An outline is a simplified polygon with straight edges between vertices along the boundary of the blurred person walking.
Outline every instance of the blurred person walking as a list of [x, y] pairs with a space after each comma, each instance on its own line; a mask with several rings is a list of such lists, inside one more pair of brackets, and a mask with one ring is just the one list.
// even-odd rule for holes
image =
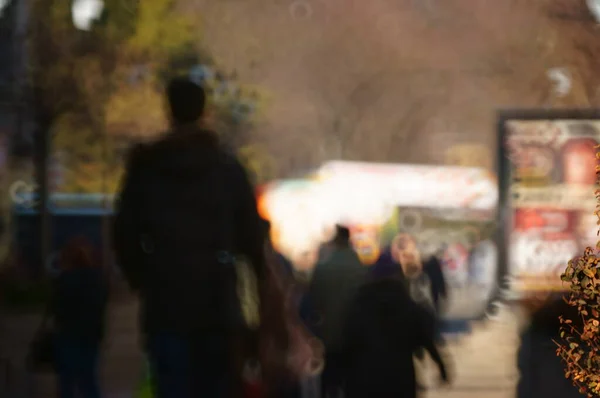
[[309, 299], [313, 309], [316, 313], [314, 317], [316, 324], [313, 328], [322, 339], [325, 349], [325, 366], [322, 376], [322, 388], [324, 396], [337, 394], [342, 387], [341, 382], [341, 371], [343, 364], [341, 353], [343, 341], [343, 325], [349, 306], [359, 289], [365, 281], [367, 273], [367, 268], [363, 266], [357, 254], [351, 246], [349, 229], [339, 225], [330, 246], [331, 251], [324, 261], [317, 263], [309, 287]]
[[[432, 322], [428, 324], [432, 329], [429, 333], [433, 334], [439, 344], [443, 344], [440, 327], [440, 306], [441, 298], [446, 296], [446, 286], [440, 261], [434, 255], [423, 262], [416, 240], [410, 235], [405, 233], [400, 233], [391, 242], [389, 251], [382, 255], [371, 272], [372, 276], [376, 278], [393, 274], [398, 286], [402, 285], [408, 293], [411, 299], [425, 311], [429, 313]], [[415, 356], [422, 361], [425, 353], [423, 347], [416, 347]], [[426, 386], [419, 381], [416, 386], [421, 390], [425, 390]]]
[[573, 398], [584, 397], [588, 395], [579, 393], [578, 388], [573, 386], [572, 381], [565, 377], [565, 367], [563, 361], [556, 353], [557, 347], [555, 341], [560, 341], [561, 316], [574, 322], [572, 325], [578, 330], [582, 330], [582, 324], [581, 317], [576, 308], [569, 305], [560, 296], [554, 295], [546, 299], [545, 303], [533, 311], [529, 325], [521, 335], [521, 343], [518, 351], [517, 362], [520, 377], [517, 386], [517, 398]]
[[448, 291], [447, 282], [443, 270], [442, 263], [442, 259], [446, 249], [444, 244], [437, 252], [427, 258], [424, 262], [423, 267], [423, 271], [430, 283], [430, 293], [433, 306], [433, 313], [435, 321], [435, 335], [439, 344], [443, 344], [444, 341], [442, 337], [442, 314], [444, 310], [443, 306], [448, 300]]
[[393, 241], [389, 246], [383, 248], [379, 257], [370, 269], [370, 274], [397, 273], [398, 277], [402, 279], [403, 283], [407, 283], [403, 268], [402, 267], [397, 256], [397, 249]]
[[351, 307], [344, 329], [344, 343], [341, 356], [343, 365], [342, 370], [346, 398], [390, 398], [394, 397], [413, 398], [417, 396], [417, 384], [413, 356], [418, 349], [425, 349], [438, 366], [443, 382], [449, 382], [447, 369], [435, 344], [434, 324], [435, 320], [431, 313], [411, 299], [400, 270], [389, 269], [384, 271], [380, 270], [373, 275], [374, 279], [361, 288]]
[[51, 308], [56, 344], [55, 364], [58, 377], [59, 398], [100, 398], [101, 394], [98, 378], [98, 368], [101, 343], [105, 333], [105, 322], [108, 298], [108, 285], [104, 271], [98, 262], [91, 244], [84, 237], [72, 238], [61, 251], [59, 261], [60, 273], [55, 282], [53, 299]]
[[[239, 352], [234, 352], [235, 343], [248, 333], [236, 289], [236, 257], [243, 256], [248, 260], [257, 278], [261, 306], [264, 302], [264, 234], [258, 214], [253, 188], [243, 167], [234, 155], [225, 150], [215, 133], [202, 127], [206, 98], [203, 88], [185, 78], [177, 78], [168, 83], [167, 94], [172, 129], [165, 137], [153, 143], [140, 145], [131, 152], [119, 198], [114, 227], [114, 244], [119, 266], [130, 285], [140, 297], [142, 328], [157, 398], [227, 397], [241, 393], [241, 369], [237, 368]], [[258, 346], [245, 348], [257, 354]]]
[[431, 296], [435, 313], [438, 318], [440, 317], [442, 310], [442, 303], [448, 299], [448, 291], [446, 279], [444, 273], [443, 274], [442, 260], [446, 247], [442, 246], [438, 251], [426, 259], [423, 264], [423, 271], [429, 280], [430, 282]]
[[[269, 388], [268, 396], [280, 398], [301, 398], [301, 384], [305, 379], [314, 377], [322, 368], [323, 360], [323, 346], [311, 333], [302, 320], [300, 312], [300, 306], [303, 293], [301, 287], [294, 278], [293, 267], [291, 263], [273, 247], [272, 242], [267, 238], [265, 244], [268, 286], [273, 291], [268, 296], [273, 299], [263, 306], [265, 313], [261, 315], [261, 345], [263, 357], [261, 363], [266, 364], [271, 363], [263, 374]], [[265, 220], [263, 224], [266, 231], [266, 237], [270, 236], [270, 223]], [[277, 318], [282, 318], [284, 329], [281, 328]], [[279, 341], [280, 348], [273, 347], [273, 343]], [[284, 355], [279, 354], [284, 350]]]
[[439, 306], [439, 299], [441, 296], [438, 285], [443, 285], [444, 295], [445, 293], [445, 281], [441, 269], [441, 264], [432, 257], [423, 263], [419, 249], [415, 240], [412, 236], [404, 233], [399, 233], [392, 241], [389, 247], [384, 250], [370, 271], [371, 276], [377, 278], [378, 276], [391, 274], [395, 275], [395, 278], [404, 284], [413, 300], [435, 314]]

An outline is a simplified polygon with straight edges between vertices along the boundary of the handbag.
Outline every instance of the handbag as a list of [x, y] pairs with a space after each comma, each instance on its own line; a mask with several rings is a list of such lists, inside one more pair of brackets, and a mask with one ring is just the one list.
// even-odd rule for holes
[[242, 365], [239, 371], [245, 374], [242, 381], [244, 397], [267, 396], [277, 395], [277, 390], [289, 383], [295, 383], [320, 373], [324, 365], [324, 351], [322, 343], [305, 326], [296, 307], [294, 293], [296, 289], [293, 282], [282, 275], [281, 266], [272, 248], [267, 244], [265, 248], [266, 271], [264, 283], [266, 291], [262, 297], [267, 301], [260, 304], [258, 282], [248, 262], [240, 261], [236, 262], [238, 283], [238, 295], [244, 320], [249, 329], [258, 331], [258, 368], [252, 368], [261, 374], [258, 381], [257, 377], [247, 378], [248, 367]]
[[56, 334], [52, 326], [50, 326], [50, 307], [49, 305], [44, 314], [41, 322], [30, 345], [27, 360], [27, 365], [30, 370], [34, 372], [41, 372], [54, 371], [56, 366], [55, 346]]
[[295, 286], [282, 276], [281, 269], [272, 247], [268, 244], [266, 248], [267, 276], [267, 301], [262, 307], [266, 313], [261, 314], [261, 361], [263, 368], [263, 377], [269, 380], [281, 378], [296, 381], [319, 374], [324, 366], [324, 349], [321, 341], [312, 334], [304, 324], [295, 305], [294, 294]]
[[137, 389], [134, 394], [134, 398], [153, 398], [154, 396], [152, 375], [149, 363], [147, 358], [144, 362], [140, 381]]

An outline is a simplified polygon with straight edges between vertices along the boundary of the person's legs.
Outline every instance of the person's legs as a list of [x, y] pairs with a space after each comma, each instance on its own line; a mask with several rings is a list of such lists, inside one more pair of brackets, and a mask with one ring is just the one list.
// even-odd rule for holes
[[182, 337], [170, 334], [156, 334], [148, 338], [148, 354], [155, 398], [196, 398], [192, 394], [191, 388], [193, 376], [191, 370], [190, 356], [191, 346], [188, 340]]
[[338, 397], [343, 387], [343, 382], [344, 378], [342, 372], [342, 364], [340, 355], [336, 353], [328, 353], [326, 356], [325, 366], [321, 376], [322, 390], [322, 397], [326, 398], [329, 397], [334, 398]]
[[83, 341], [79, 344], [78, 361], [78, 366], [76, 375], [78, 388], [82, 398], [100, 398], [101, 396], [98, 378], [99, 343], [96, 341]]
[[230, 341], [226, 334], [205, 334], [199, 336], [193, 340], [192, 348], [191, 367], [193, 382], [192, 386], [193, 398], [200, 397], [229, 398], [236, 381], [233, 375], [234, 366], [232, 362], [233, 357], [231, 352]]
[[72, 340], [64, 336], [57, 336], [55, 344], [55, 349], [56, 367], [58, 383], [58, 397], [63, 398], [75, 398], [77, 359], [76, 361], [77, 350]]

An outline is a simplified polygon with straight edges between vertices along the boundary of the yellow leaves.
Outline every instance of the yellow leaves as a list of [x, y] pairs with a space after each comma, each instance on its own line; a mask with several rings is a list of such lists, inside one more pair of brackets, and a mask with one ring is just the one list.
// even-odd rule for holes
[[52, 144], [54, 151], [59, 152], [65, 156], [62, 165], [65, 169], [65, 181], [63, 185], [57, 188], [58, 191], [68, 193], [89, 193], [116, 192], [121, 172], [120, 166], [115, 162], [114, 147], [112, 142], [105, 137], [96, 135], [78, 114], [68, 113], [61, 116], [54, 125], [52, 130], [53, 138]]
[[100, 58], [96, 56], [87, 56], [78, 58], [74, 65], [74, 76], [78, 87], [85, 97], [84, 100], [88, 102], [88, 104], [96, 109], [96, 113], [100, 107], [101, 109], [101, 104], [104, 99], [102, 93], [106, 91], [109, 83], [103, 73]]
[[173, 9], [174, 5], [174, 0], [144, 0], [139, 3], [138, 20], [137, 18], [135, 33], [130, 39], [127, 47], [136, 54], [145, 54], [157, 56], [164, 55], [176, 48], [193, 40], [194, 26], [194, 21], [188, 16], [176, 13]]
[[78, 148], [85, 147], [87, 143], [87, 137], [89, 137], [91, 133], [88, 126], [80, 120], [79, 116], [73, 113], [67, 113], [60, 116], [54, 124], [52, 130], [52, 145], [55, 150], [70, 153], [77, 151]]
[[249, 145], [241, 148], [238, 152], [241, 161], [249, 172], [255, 178], [257, 183], [260, 183], [274, 177], [274, 163], [272, 158], [264, 151], [260, 147], [253, 145]]
[[108, 99], [105, 107], [106, 125], [107, 131], [117, 134], [146, 137], [155, 135], [165, 130], [167, 126], [167, 121], [165, 113], [163, 94], [158, 92], [154, 84], [150, 81], [146, 81], [136, 85], [130, 85], [122, 84], [112, 94]]
[[[50, 8], [50, 12], [40, 15], [42, 18], [41, 22], [45, 24], [52, 32], [55, 39], [65, 39], [68, 34], [73, 31], [71, 8], [71, 1], [55, 1]], [[49, 1], [47, 0], [37, 0], [40, 1]], [[41, 8], [39, 12], [43, 12]]]
[[102, 169], [107, 166], [102, 163], [90, 163], [80, 164], [78, 170], [70, 169], [66, 171], [66, 181], [64, 186], [60, 187], [60, 191], [66, 193], [116, 193], [122, 173], [122, 168], [112, 168]]

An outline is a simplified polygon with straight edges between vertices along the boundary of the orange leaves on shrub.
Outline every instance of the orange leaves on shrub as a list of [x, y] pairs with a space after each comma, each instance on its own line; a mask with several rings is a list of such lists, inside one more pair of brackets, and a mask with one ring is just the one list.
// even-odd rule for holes
[[[561, 357], [565, 364], [565, 376], [572, 380], [582, 394], [592, 397], [600, 396], [600, 272], [598, 268], [600, 264], [600, 259], [598, 251], [588, 247], [582, 256], [570, 261], [565, 271], [561, 276], [562, 281], [570, 284], [570, 294], [565, 300], [571, 307], [576, 307], [580, 319], [567, 319], [560, 317], [561, 328], [560, 333], [561, 341], [557, 342], [557, 355]], [[599, 219], [598, 223], [600, 226], [600, 188], [594, 191], [598, 203], [594, 212]], [[600, 167], [596, 166], [596, 176], [600, 178]], [[600, 250], [600, 241], [595, 247]], [[596, 156], [600, 160], [600, 151]]]

